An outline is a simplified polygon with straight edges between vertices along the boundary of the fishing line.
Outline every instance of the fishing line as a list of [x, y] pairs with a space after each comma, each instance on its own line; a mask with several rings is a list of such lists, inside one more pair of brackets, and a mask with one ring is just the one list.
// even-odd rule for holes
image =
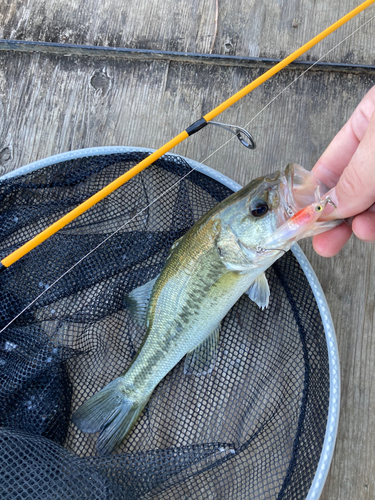
[[[233, 140], [235, 136], [233, 136], [225, 142], [195, 166], [190, 168], [192, 169], [185, 174], [131, 218], [123, 224], [117, 229], [75, 263], [34, 299], [23, 309], [7, 324], [0, 330], [0, 334], [4, 331], [25, 312], [46, 293], [59, 282], [82, 262], [102, 246], [110, 239], [124, 228], [155, 203], [183, 181], [187, 177], [201, 165], [203, 164]], [[244, 127], [245, 128], [250, 124], [281, 95], [298, 80], [327, 55], [334, 50], [340, 45], [374, 19], [375, 15], [367, 21], [324, 54], [289, 84], [258, 112]]]
[[87, 258], [102, 246], [110, 239], [119, 232], [123, 229], [145, 211], [149, 208], [161, 198], [163, 197], [176, 186], [178, 186], [196, 167], [190, 171], [185, 174], [153, 200], [147, 205], [138, 212], [130, 219], [120, 226], [119, 228], [109, 235], [74, 264], [42, 292], [30, 303], [7, 324], [4, 328], [0, 330], [0, 334], [28, 309], [48, 291], [53, 287], [63, 278], [73, 270], [83, 261]]
[[[281, 91], [272, 99], [248, 122], [242, 128], [247, 128], [263, 111], [267, 108], [279, 97], [290, 87], [296, 82], [324, 58], [333, 51], [340, 45], [346, 41], [357, 32], [370, 22], [375, 19], [375, 15], [360, 26], [357, 29], [347, 36], [324, 54], [316, 61], [291, 82]], [[235, 137], [231, 137], [228, 143]], [[203, 160], [204, 163], [207, 160]]]
[[[324, 54], [316, 61], [313, 63], [297, 77], [292, 81], [281, 91], [273, 98], [255, 115], [244, 125], [241, 127], [245, 129], [264, 111], [279, 97], [289, 88], [310, 70], [330, 53], [336, 49], [340, 45], [346, 41], [357, 32], [361, 29], [367, 24], [375, 19], [375, 15], [365, 22], [350, 34], [347, 36]], [[208, 160], [227, 145], [236, 138], [236, 136], [232, 136], [215, 150], [200, 162], [199, 161], [198, 166], [205, 164], [207, 160]], [[192, 168], [192, 172], [197, 167]], [[180, 179], [183, 180], [184, 177]]]
[[7, 256], [1, 260], [0, 270], [10, 266], [37, 246], [67, 225], [73, 220], [103, 199], [117, 189], [169, 151], [192, 135], [196, 133], [206, 126], [219, 114], [226, 110], [245, 96], [284, 68], [347, 22], [371, 5], [375, 3], [375, 0], [365, 0], [364, 2], [345, 15], [281, 61], [227, 99], [162, 146], [129, 170], [111, 182], [71, 211], [45, 229]]

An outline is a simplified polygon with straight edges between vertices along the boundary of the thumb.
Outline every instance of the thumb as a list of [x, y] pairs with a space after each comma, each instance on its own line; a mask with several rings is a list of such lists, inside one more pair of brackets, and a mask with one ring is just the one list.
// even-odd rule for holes
[[332, 199], [338, 210], [332, 212], [326, 219], [337, 218], [337, 211], [341, 217], [345, 218], [354, 216], [365, 211], [375, 203], [375, 113], [373, 113], [364, 136], [352, 158], [340, 177], [336, 186], [327, 195]]

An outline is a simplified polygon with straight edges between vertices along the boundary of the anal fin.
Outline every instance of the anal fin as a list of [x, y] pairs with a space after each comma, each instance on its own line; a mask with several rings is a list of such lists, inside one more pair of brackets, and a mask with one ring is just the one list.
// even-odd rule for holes
[[212, 372], [216, 359], [219, 341], [219, 335], [221, 327], [220, 322], [215, 329], [193, 350], [186, 354], [184, 368], [184, 373], [188, 375], [194, 375], [199, 376], [206, 375]]

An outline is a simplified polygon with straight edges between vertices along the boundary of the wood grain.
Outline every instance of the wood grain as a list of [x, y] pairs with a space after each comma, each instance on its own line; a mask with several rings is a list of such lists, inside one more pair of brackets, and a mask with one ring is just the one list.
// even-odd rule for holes
[[[216, 33], [215, 19], [216, 13], [216, 0], [181, 0], [177, 1], [121, 0], [29, 0], [25, 2], [3, 2], [0, 8], [0, 38], [121, 47], [140, 48], [184, 52], [209, 53], [212, 47], [213, 53], [243, 56], [258, 56], [274, 58], [283, 58], [360, 4], [359, 0], [344, 0], [330, 4], [325, 0], [292, 0], [288, 1], [272, 0], [261, 2], [254, 0], [218, 0], [218, 28]], [[355, 34], [350, 40], [325, 56], [324, 60], [335, 62], [347, 62], [359, 64], [374, 64], [374, 20]], [[315, 61], [374, 15], [375, 9], [371, 7], [344, 26], [336, 33], [311, 50], [305, 57]]]
[[374, 450], [375, 443], [374, 434], [375, 428], [374, 395], [373, 390], [375, 379], [374, 365], [375, 353], [373, 337], [375, 330], [374, 308], [375, 290], [373, 276], [375, 261], [375, 250], [373, 244], [366, 244], [354, 238], [339, 255], [331, 259], [320, 259], [306, 241], [302, 245], [323, 287], [334, 321], [338, 341], [341, 370], [341, 407], [339, 429], [335, 452], [329, 475], [321, 499], [325, 500], [338, 499], [352, 499], [369, 500], [375, 498], [374, 469], [375, 465]]
[[[265, 70], [261, 67], [215, 66], [211, 64], [164, 60], [110, 59], [104, 54], [96, 57], [4, 51], [0, 53], [0, 174], [41, 158], [69, 150], [92, 146], [123, 145], [157, 148]], [[243, 184], [254, 177], [282, 167], [292, 160], [310, 169], [337, 131], [341, 128], [365, 93], [375, 82], [374, 73], [311, 71], [304, 75], [262, 112], [264, 107], [302, 71], [287, 69], [262, 86], [220, 117], [222, 121], [248, 127], [258, 143], [255, 152], [245, 150], [235, 138], [209, 158], [229, 137], [226, 132], [209, 126], [179, 146], [174, 152], [203, 162]], [[353, 239], [339, 255], [325, 260], [314, 253], [309, 240], [302, 245], [324, 289], [336, 329], [340, 355], [342, 391], [341, 417], [335, 455], [321, 500], [375, 499], [375, 398], [372, 391], [375, 381], [374, 309], [375, 291], [374, 279], [375, 247]], [[183, 0], [179, 2], [94, 0], [30, 0], [26, 2], [5, 2], [0, 7], [0, 37], [16, 39], [209, 53], [215, 34], [215, 1]], [[306, 0], [256, 2], [252, 0], [219, 0], [218, 28], [212, 52], [219, 54], [273, 57], [283, 57], [359, 3], [351, 0], [331, 4], [321, 0], [310, 2]], [[327, 61], [374, 64], [374, 21], [327, 56]], [[373, 7], [309, 53], [310, 59], [316, 59], [375, 13]], [[295, 18], [299, 26], [291, 27]]]

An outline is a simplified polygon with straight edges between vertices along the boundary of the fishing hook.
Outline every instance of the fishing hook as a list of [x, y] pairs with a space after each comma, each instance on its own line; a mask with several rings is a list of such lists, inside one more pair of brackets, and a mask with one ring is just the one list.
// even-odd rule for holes
[[262, 254], [269, 251], [279, 251], [284, 252], [285, 255], [288, 252], [283, 249], [279, 248], [266, 248], [259, 246], [257, 246], [256, 249], [256, 253], [261, 254]]
[[335, 203], [333, 201], [328, 195], [325, 199], [325, 201], [336, 209], [337, 209], [337, 207]]
[[[209, 121], [207, 124], [215, 125], [228, 131], [237, 137], [244, 146], [249, 149], [255, 149], [256, 145], [255, 140], [249, 132], [243, 128], [238, 126], [227, 124], [217, 122]], [[244, 139], [243, 134], [249, 141], [249, 142]]]
[[337, 206], [329, 196], [328, 195], [325, 199], [326, 203], [332, 206], [337, 212], [339, 216], [347, 226], [351, 229], [352, 229], [351, 222], [352, 218], [346, 219], [343, 217], [342, 216], [339, 211]]

